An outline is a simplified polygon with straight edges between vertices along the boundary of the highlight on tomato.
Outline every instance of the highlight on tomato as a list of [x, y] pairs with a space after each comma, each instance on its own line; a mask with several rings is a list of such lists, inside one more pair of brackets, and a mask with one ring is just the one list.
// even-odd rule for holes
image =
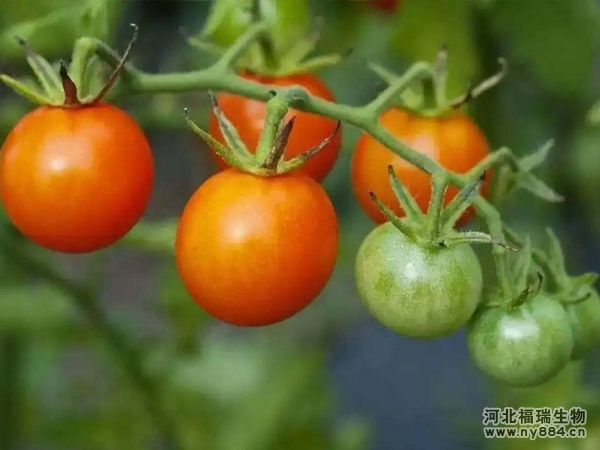
[[9, 219], [24, 235], [41, 246], [60, 252], [71, 253], [83, 253], [98, 250], [114, 243], [126, 234], [138, 221], [145, 211], [152, 191], [154, 176], [152, 152], [144, 133], [135, 121], [123, 110], [103, 101], [103, 97], [110, 88], [127, 57], [137, 34], [137, 30], [123, 57], [121, 64], [98, 94], [82, 97], [82, 79], [86, 75], [81, 69], [82, 78], [72, 81], [65, 65], [60, 66], [60, 79], [42, 57], [32, 52], [25, 42], [21, 42], [35, 71], [42, 71], [48, 84], [40, 94], [27, 86], [20, 86], [18, 81], [4, 77], [3, 82], [17, 88], [43, 105], [23, 117], [8, 134], [0, 153], [0, 197]]
[[[196, 303], [212, 316], [227, 323], [240, 326], [259, 326], [272, 324], [289, 318], [310, 304], [322, 291], [333, 272], [338, 252], [338, 225], [335, 210], [323, 187], [309, 176], [296, 170], [303, 164], [326, 147], [340, 127], [313, 149], [287, 161], [280, 159], [295, 122], [291, 119], [280, 131], [275, 142], [263, 142], [251, 153], [230, 123], [217, 101], [213, 99], [216, 114], [230, 139], [225, 147], [208, 133], [198, 127], [188, 118], [191, 128], [219, 152], [220, 156], [233, 167], [217, 173], [200, 186], [184, 208], [177, 230], [175, 252], [177, 268], [185, 286]], [[287, 115], [284, 110], [279, 117]]]

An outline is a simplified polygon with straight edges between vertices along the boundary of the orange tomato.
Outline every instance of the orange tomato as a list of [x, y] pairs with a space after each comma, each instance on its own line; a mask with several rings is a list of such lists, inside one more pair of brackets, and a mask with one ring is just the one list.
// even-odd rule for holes
[[[461, 114], [435, 118], [420, 116], [395, 108], [387, 111], [380, 118], [381, 125], [407, 146], [435, 160], [448, 170], [458, 173], [465, 173], [489, 154], [490, 150], [484, 135], [468, 116]], [[388, 220], [370, 197], [369, 191], [373, 191], [380, 200], [400, 216], [404, 214], [392, 190], [388, 176], [387, 167], [392, 164], [398, 176], [416, 200], [422, 210], [426, 212], [431, 196], [431, 176], [398, 156], [367, 134], [361, 134], [351, 161], [351, 173], [353, 189], [360, 206], [375, 223], [382, 223]], [[458, 221], [457, 225], [465, 225], [474, 213], [473, 208], [469, 208]], [[481, 195], [486, 195], [489, 189], [490, 177], [488, 173], [480, 189]], [[459, 191], [453, 186], [448, 189], [445, 199], [446, 205]]]
[[149, 144], [142, 130], [130, 116], [117, 107], [105, 103], [79, 108], [39, 107], [22, 118], [8, 135], [0, 153], [0, 196], [9, 219], [26, 236], [43, 247], [64, 253], [83, 253], [97, 250], [113, 243], [127, 233], [143, 214], [149, 200], [153, 185], [153, 158]]
[[211, 315], [225, 322], [240, 326], [260, 326], [282, 321], [304, 308], [322, 291], [333, 271], [338, 249], [338, 227], [335, 211], [326, 193], [318, 183], [303, 173], [264, 178], [230, 169], [212, 176], [195, 192], [184, 209], [177, 231], [175, 250], [177, 267], [184, 284], [195, 302]]
[[[266, 115], [266, 108], [265, 103], [227, 93], [222, 93], [217, 96], [218, 103], [224, 113], [237, 130], [242, 140], [251, 152], [255, 151], [260, 135], [264, 126]], [[287, 160], [304, 152], [318, 145], [333, 132], [336, 126], [336, 121], [312, 114], [290, 109], [286, 116], [285, 121], [296, 115], [294, 127], [285, 150], [284, 157]], [[282, 77], [269, 77], [245, 73], [244, 78], [264, 84], [285, 87], [296, 85], [303, 87], [313, 95], [329, 101], [334, 101], [334, 96], [324, 83], [318, 78], [311, 74], [299, 74]], [[341, 146], [341, 132], [338, 132], [328, 145], [298, 170], [307, 174], [317, 181], [324, 179], [332, 169], [338, 157]], [[216, 117], [211, 109], [209, 121], [209, 132], [221, 143], [225, 143]], [[220, 171], [227, 168], [227, 164], [216, 154], [212, 153]]]

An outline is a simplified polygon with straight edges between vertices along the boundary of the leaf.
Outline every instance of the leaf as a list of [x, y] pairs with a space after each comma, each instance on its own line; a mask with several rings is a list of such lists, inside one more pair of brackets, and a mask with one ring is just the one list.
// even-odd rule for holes
[[75, 313], [68, 298], [56, 289], [48, 285], [31, 285], [4, 286], [0, 291], [0, 331], [18, 331], [32, 333], [49, 331], [70, 323], [75, 319]]
[[448, 73], [447, 92], [450, 97], [454, 97], [464, 94], [468, 84], [477, 77], [479, 70], [479, 65], [476, 47], [472, 38], [471, 0], [419, 0], [403, 2], [402, 7], [402, 12], [394, 17], [391, 29], [392, 46], [400, 55], [412, 62], [419, 60], [434, 61], [441, 47], [446, 45], [448, 49]]
[[174, 245], [177, 226], [177, 219], [169, 219], [159, 222], [154, 222], [140, 221], [119, 243], [119, 245], [128, 246], [141, 249], [152, 252], [161, 253], [166, 253], [171, 254], [174, 250]]
[[600, 28], [600, 8], [596, 0], [578, 0], [574, 1], [554, 0], [504, 0], [493, 2], [489, 9], [489, 17], [493, 28], [499, 36], [499, 40], [507, 44], [511, 53], [506, 56], [514, 63], [525, 64], [545, 86], [561, 96], [580, 97], [586, 94], [593, 74], [593, 64], [599, 48]]

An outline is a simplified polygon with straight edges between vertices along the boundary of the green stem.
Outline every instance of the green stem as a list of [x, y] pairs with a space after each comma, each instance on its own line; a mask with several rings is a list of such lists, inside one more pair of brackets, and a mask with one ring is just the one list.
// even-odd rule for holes
[[[273, 41], [265, 29], [258, 37], [258, 43], [260, 47], [263, 58], [263, 61], [267, 70], [272, 70], [278, 68], [278, 63]], [[261, 0], [253, 0], [252, 11], [253, 19], [255, 24], [263, 23], [263, 15], [261, 5]]]
[[10, 332], [0, 337], [0, 448], [4, 450], [10, 450], [17, 449], [21, 433], [20, 424], [20, 418], [21, 412], [19, 407], [23, 400], [21, 396], [23, 392], [23, 376], [22, 372], [23, 364], [23, 356], [25, 348], [25, 344], [22, 336]]
[[143, 398], [148, 411], [164, 441], [165, 448], [176, 450], [182, 448], [176, 441], [172, 423], [162, 406], [160, 398], [160, 393], [153, 379], [147, 376], [143, 368], [143, 361], [142, 356], [135, 347], [131, 346], [126, 338], [118, 328], [114, 327], [100, 306], [92, 291], [64, 277], [52, 267], [30, 255], [22, 248], [7, 241], [0, 241], [0, 250], [15, 264], [19, 265], [24, 271], [40, 278], [61, 290], [73, 300], [76, 306], [91, 324], [105, 340]]
[[69, 68], [70, 76], [74, 83], [79, 87], [83, 86], [83, 81], [85, 70], [91, 58], [95, 52], [95, 41], [90, 38], [82, 37], [76, 41], [72, 53], [70, 66]]
[[282, 122], [288, 112], [289, 106], [289, 100], [280, 94], [276, 94], [266, 103], [266, 117], [264, 126], [257, 145], [256, 152], [257, 160], [261, 163], [265, 163], [270, 159], [270, 152], [274, 149]]

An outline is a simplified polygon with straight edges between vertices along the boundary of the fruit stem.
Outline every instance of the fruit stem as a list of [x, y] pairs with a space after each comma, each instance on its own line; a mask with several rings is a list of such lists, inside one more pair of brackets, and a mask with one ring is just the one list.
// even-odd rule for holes
[[77, 87], [74, 82], [70, 78], [64, 61], [60, 61], [60, 69], [59, 73], [60, 75], [64, 93], [64, 105], [70, 107], [77, 106], [81, 106], [81, 103], [78, 97]]
[[[270, 98], [266, 104], [266, 116], [265, 123], [256, 148], [256, 158], [260, 165], [267, 168], [267, 167], [279, 162], [286, 147], [277, 144], [282, 132], [285, 132], [286, 128], [280, 126], [288, 112], [290, 103], [303, 99], [307, 96], [307, 92], [302, 88], [296, 87], [288, 90], [278, 91], [270, 91]], [[291, 126], [286, 132], [291, 132]]]

